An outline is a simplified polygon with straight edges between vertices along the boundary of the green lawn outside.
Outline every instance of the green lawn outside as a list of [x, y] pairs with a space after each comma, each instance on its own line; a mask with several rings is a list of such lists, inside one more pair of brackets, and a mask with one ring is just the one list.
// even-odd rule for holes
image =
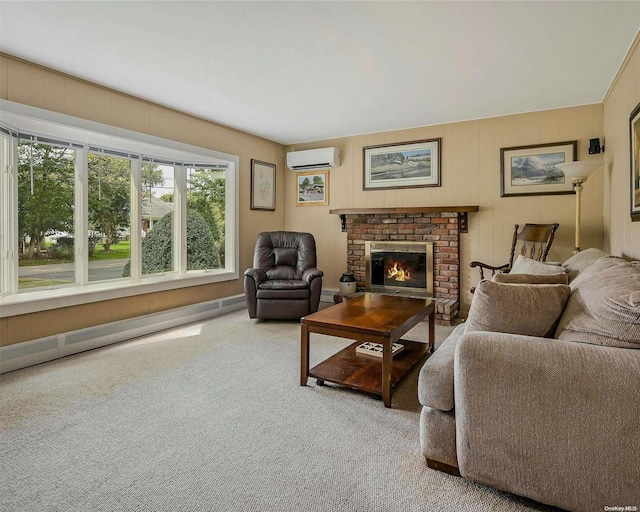
[[130, 241], [122, 241], [117, 244], [111, 245], [109, 252], [105, 252], [103, 246], [99, 244], [95, 247], [93, 256], [88, 261], [95, 261], [115, 259], [119, 259], [130, 258]]
[[71, 263], [73, 260], [61, 259], [56, 259], [52, 258], [48, 259], [42, 258], [37, 259], [19, 259], [19, 267], [34, 266], [39, 266], [52, 264]]
[[32, 288], [54, 286], [73, 283], [71, 281], [57, 280], [42, 279], [32, 278], [19, 278], [19, 289], [27, 289]]
[[[96, 245], [93, 256], [89, 258], [89, 261], [96, 261], [116, 259], [130, 259], [130, 241], [122, 241], [117, 244], [111, 245], [109, 252], [105, 252], [102, 245]], [[19, 266], [37, 266], [53, 264], [67, 263], [71, 263], [72, 260], [56, 258], [47, 259], [42, 258], [38, 259], [19, 259]]]

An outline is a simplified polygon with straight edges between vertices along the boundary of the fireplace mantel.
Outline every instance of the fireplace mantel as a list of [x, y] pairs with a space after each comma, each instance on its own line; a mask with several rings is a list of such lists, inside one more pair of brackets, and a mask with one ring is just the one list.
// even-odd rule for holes
[[465, 233], [468, 231], [468, 212], [476, 212], [480, 209], [478, 205], [469, 205], [465, 206], [431, 206], [409, 207], [370, 208], [360, 208], [332, 209], [328, 213], [340, 215], [343, 233], [347, 231], [346, 226], [346, 215], [366, 215], [387, 214], [406, 213], [410, 214], [441, 213], [457, 213], [460, 220], [460, 232]]

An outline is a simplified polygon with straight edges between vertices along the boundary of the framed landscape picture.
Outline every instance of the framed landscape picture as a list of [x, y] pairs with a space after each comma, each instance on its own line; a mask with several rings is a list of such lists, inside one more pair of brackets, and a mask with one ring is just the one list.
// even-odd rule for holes
[[632, 221], [640, 221], [640, 102], [630, 116], [630, 145], [631, 159], [630, 163], [631, 177], [631, 217]]
[[422, 187], [436, 187], [441, 185], [441, 138], [401, 143], [363, 147], [363, 190]]
[[255, 210], [263, 210], [274, 211], [276, 206], [276, 165], [252, 159], [251, 162], [251, 202], [250, 209]]
[[501, 197], [540, 195], [569, 194], [574, 193], [571, 179], [565, 179], [564, 173], [555, 167], [558, 164], [577, 160], [577, 141], [568, 141], [555, 143], [513, 147], [501, 149]]
[[297, 173], [297, 193], [296, 206], [308, 206], [329, 205], [329, 170], [323, 171], [315, 171], [311, 172]]

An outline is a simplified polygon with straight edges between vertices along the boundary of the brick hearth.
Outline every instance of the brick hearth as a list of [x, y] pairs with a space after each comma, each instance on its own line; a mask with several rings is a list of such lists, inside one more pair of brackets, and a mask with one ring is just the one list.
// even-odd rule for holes
[[334, 210], [330, 212], [339, 214], [343, 222], [343, 230], [347, 232], [347, 269], [354, 272], [359, 287], [365, 287], [365, 241], [432, 241], [434, 245], [434, 297], [436, 301], [436, 319], [439, 324], [451, 325], [459, 310], [460, 304], [460, 258], [459, 254], [460, 232], [465, 232], [467, 223], [466, 212], [477, 211], [478, 207], [441, 207], [444, 211], [434, 211], [434, 208], [401, 208], [373, 210]]

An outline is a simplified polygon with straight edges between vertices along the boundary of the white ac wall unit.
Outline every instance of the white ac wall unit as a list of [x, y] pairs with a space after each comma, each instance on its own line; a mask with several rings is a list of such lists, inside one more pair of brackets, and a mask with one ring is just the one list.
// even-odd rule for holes
[[305, 150], [287, 153], [287, 164], [288, 168], [294, 171], [299, 171], [335, 167], [340, 165], [340, 149], [336, 147], [329, 147], [327, 148]]

